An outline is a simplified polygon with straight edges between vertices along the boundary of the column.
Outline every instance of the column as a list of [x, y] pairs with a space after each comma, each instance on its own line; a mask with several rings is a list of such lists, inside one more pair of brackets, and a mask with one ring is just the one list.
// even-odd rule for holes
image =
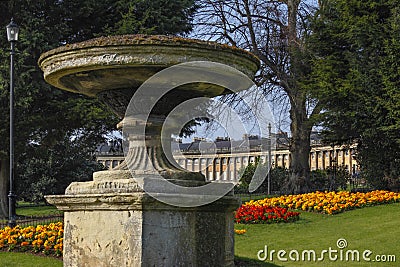
[[217, 176], [216, 178], [216, 158], [213, 159], [212, 170], [212, 179], [215, 180], [216, 180]]
[[222, 180], [223, 180], [223, 158], [221, 157], [219, 161], [219, 179]]
[[235, 157], [233, 158], [234, 162], [234, 166], [233, 170], [234, 168], [233, 178], [236, 183], [237, 179], [237, 157]]
[[230, 160], [232, 158], [228, 157], [226, 159], [227, 168], [226, 166], [226, 171], [227, 175], [226, 176], [226, 180], [231, 181], [231, 175]]

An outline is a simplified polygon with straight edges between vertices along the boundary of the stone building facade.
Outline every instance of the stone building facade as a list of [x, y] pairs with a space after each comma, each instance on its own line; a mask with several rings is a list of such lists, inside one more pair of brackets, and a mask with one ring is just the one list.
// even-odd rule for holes
[[[172, 148], [174, 157], [176, 162], [183, 168], [195, 172], [202, 172], [208, 181], [238, 181], [238, 173], [240, 169], [254, 163], [258, 160], [263, 163], [268, 163], [270, 156], [272, 167], [280, 167], [289, 168], [291, 157], [288, 147], [287, 139], [287, 133], [279, 133], [274, 135], [271, 141], [271, 151], [269, 148], [270, 140], [266, 138], [260, 138], [257, 136], [251, 136], [246, 140], [230, 140], [227, 138], [218, 138], [212, 142], [202, 139], [196, 138], [190, 143], [175, 142]], [[354, 157], [356, 150], [356, 144], [348, 146], [331, 146], [322, 144], [318, 136], [312, 136], [310, 156], [309, 158], [311, 170], [324, 169], [331, 168], [335, 166], [342, 166], [348, 171], [353, 174], [359, 171], [359, 167]], [[124, 160], [121, 143], [114, 142], [113, 143], [103, 144], [98, 147], [96, 153], [97, 161], [110, 169], [117, 167]]]

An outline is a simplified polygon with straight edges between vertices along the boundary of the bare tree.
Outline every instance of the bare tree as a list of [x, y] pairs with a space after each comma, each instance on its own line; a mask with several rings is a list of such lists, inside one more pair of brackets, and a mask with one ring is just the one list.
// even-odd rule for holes
[[315, 118], [321, 111], [317, 101], [311, 98], [306, 85], [309, 68], [304, 39], [308, 35], [307, 20], [308, 16], [312, 15], [318, 6], [317, 1], [285, 0], [199, 0], [198, 3], [200, 7], [195, 23], [197, 27], [195, 31], [198, 38], [218, 41], [249, 50], [260, 58], [261, 68], [256, 78], [256, 83], [267, 94], [276, 101], [281, 103], [286, 101], [289, 105], [290, 125], [291, 136], [289, 148], [291, 153], [290, 170], [290, 175], [286, 190], [292, 193], [305, 192], [309, 190], [309, 170], [310, 136]]

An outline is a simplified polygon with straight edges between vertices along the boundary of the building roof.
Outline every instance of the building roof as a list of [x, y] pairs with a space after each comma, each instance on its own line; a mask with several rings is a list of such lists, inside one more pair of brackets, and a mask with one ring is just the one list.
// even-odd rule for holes
[[[217, 137], [215, 141], [210, 141], [203, 138], [194, 137], [192, 142], [188, 143], [183, 143], [179, 140], [178, 142], [174, 142], [172, 146], [172, 152], [175, 153], [180, 152], [184, 154], [200, 154], [198, 153], [207, 154], [236, 152], [257, 151], [268, 151], [269, 138], [261, 138], [256, 135], [246, 135], [240, 140], [232, 140], [227, 137]], [[123, 155], [122, 142], [121, 140], [114, 140], [101, 144], [97, 147], [96, 152], [97, 155], [103, 154], [114, 155]], [[272, 150], [288, 149], [289, 144], [289, 138], [286, 132], [272, 133]], [[320, 144], [321, 138], [319, 134], [314, 131], [311, 135], [311, 144]]]
[[103, 143], [97, 146], [95, 153], [98, 155], [104, 154], [105, 155], [123, 155], [122, 142], [122, 140], [113, 140], [106, 143]]

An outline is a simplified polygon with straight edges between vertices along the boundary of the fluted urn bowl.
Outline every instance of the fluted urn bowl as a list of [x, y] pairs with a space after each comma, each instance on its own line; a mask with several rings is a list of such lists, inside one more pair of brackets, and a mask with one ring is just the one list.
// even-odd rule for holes
[[[252, 78], [258, 69], [259, 61], [255, 56], [244, 50], [229, 46], [215, 43], [170, 36], [125, 35], [98, 38], [57, 48], [42, 54], [38, 62], [40, 67], [43, 71], [45, 80], [50, 84], [61, 89], [98, 98], [107, 104], [119, 117], [123, 118], [128, 103], [137, 88], [150, 77], [161, 70], [176, 64], [193, 61], [208, 61], [220, 63], [230, 66], [242, 72]], [[169, 109], [183, 101], [198, 96], [212, 97], [227, 93], [226, 89], [215, 85], [198, 83], [179, 87], [174, 94], [167, 96], [170, 107], [163, 106], [159, 113], [167, 113]]]
[[[42, 54], [38, 62], [40, 67], [43, 71], [45, 80], [50, 84], [61, 89], [93, 97], [97, 97], [105, 103], [122, 119], [124, 118], [126, 110], [133, 95], [144, 82], [159, 71], [177, 64], [197, 61], [220, 63], [233, 68], [243, 73], [251, 79], [259, 68], [259, 60], [252, 54], [244, 50], [215, 43], [169, 36], [125, 35], [121, 36], [103, 37], [60, 47]], [[164, 119], [174, 107], [187, 100], [197, 97], [212, 97], [228, 93], [228, 89], [220, 85], [203, 82], [198, 82], [181, 85], [165, 94], [153, 108], [146, 123], [151, 130], [146, 129], [145, 137], [139, 135], [129, 136], [129, 145], [126, 154], [125, 164], [121, 165], [122, 170], [126, 170], [132, 166], [136, 173], [148, 173], [154, 170], [172, 180], [188, 179], [193, 180], [204, 180], [203, 175], [196, 173], [202, 177], [195, 177], [175, 164], [171, 164], [167, 159], [170, 155], [161, 149], [161, 126]], [[138, 140], [146, 140], [146, 144], [141, 144]], [[144, 157], [144, 153], [148, 154], [150, 158]], [[135, 117], [132, 124], [136, 124]], [[210, 75], [214, 74], [210, 69]], [[123, 120], [128, 121], [128, 117]]]

